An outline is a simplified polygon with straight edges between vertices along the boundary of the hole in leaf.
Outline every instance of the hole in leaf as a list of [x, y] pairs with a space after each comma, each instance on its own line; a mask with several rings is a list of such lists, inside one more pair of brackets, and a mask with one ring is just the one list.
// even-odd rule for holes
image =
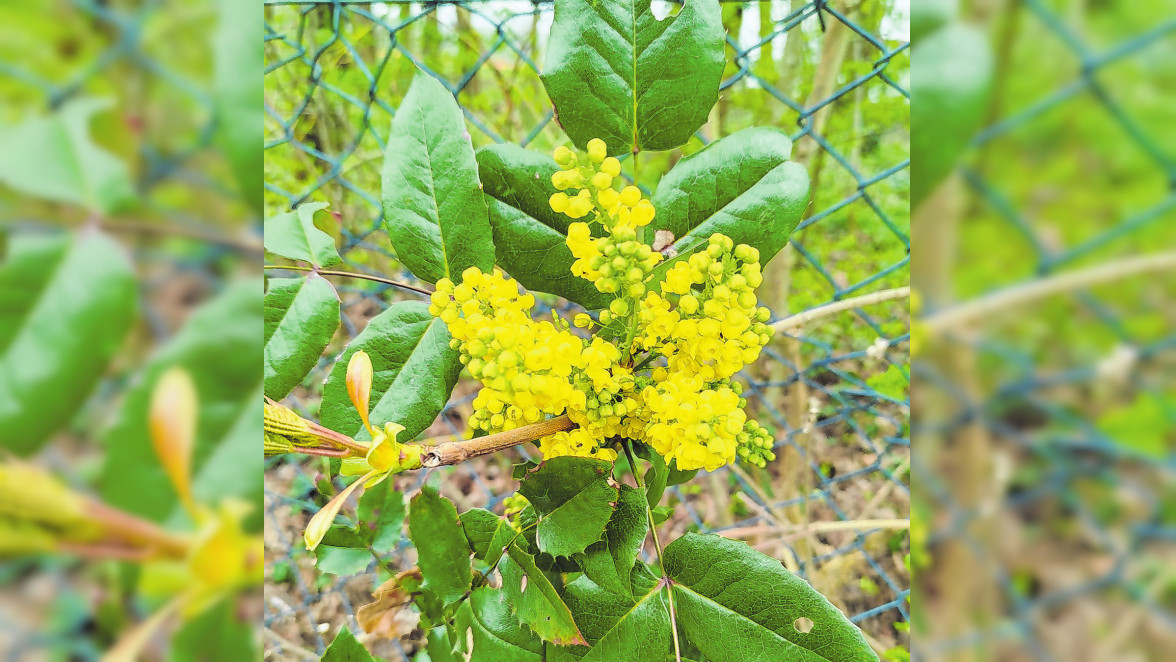
[[526, 588], [528, 583], [528, 579], [527, 575], [523, 575], [521, 579], [520, 586], [520, 594], [524, 592]]
[[809, 633], [814, 626], [814, 622], [810, 619], [806, 617], [800, 617], [794, 621], [793, 625], [796, 630], [801, 633]]

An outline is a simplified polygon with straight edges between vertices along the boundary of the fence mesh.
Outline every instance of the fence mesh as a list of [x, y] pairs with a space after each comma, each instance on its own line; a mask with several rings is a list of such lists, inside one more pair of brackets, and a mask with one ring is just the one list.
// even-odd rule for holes
[[[992, 109], [961, 174], [914, 224], [919, 256], [957, 255], [957, 263], [914, 276], [932, 306], [981, 295], [991, 302], [1034, 285], [1061, 284], [1071, 275], [1099, 267], [1113, 276], [1061, 288], [1067, 294], [1036, 299], [992, 320], [955, 332], [938, 352], [916, 361], [915, 510], [934, 526], [929, 539], [934, 562], [917, 568], [919, 610], [927, 609], [927, 632], [915, 632], [915, 655], [922, 659], [1081, 660], [1169, 659], [1176, 636], [1176, 602], [1169, 573], [1174, 551], [1172, 433], [1176, 428], [1176, 381], [1172, 379], [1176, 344], [1176, 260], [1171, 252], [1146, 258], [1167, 267], [1131, 276], [1140, 255], [1176, 247], [1176, 147], [1170, 125], [1172, 57], [1176, 55], [1176, 23], [1164, 3], [1109, 3], [1077, 9], [1041, 0], [1024, 0], [990, 21], [996, 68]], [[954, 245], [933, 229], [946, 223], [959, 235]]]
[[[690, 529], [744, 539], [801, 574], [846, 611], [884, 649], [906, 643], [901, 625], [909, 621], [906, 518], [909, 502], [908, 317], [904, 298], [877, 303], [784, 332], [743, 375], [752, 413], [775, 430], [777, 462], [763, 471], [739, 467], [716, 472], [672, 491], [680, 514], [666, 525], [670, 539]], [[565, 142], [538, 76], [552, 16], [551, 2], [305, 2], [267, 1], [266, 50], [266, 203], [272, 213], [309, 201], [329, 201], [345, 270], [407, 279], [381, 227], [379, 177], [391, 118], [417, 67], [441, 80], [461, 103], [476, 147], [510, 140], [544, 153]], [[819, 1], [724, 3], [728, 61], [719, 102], [706, 126], [680, 151], [642, 157], [642, 187], [651, 186], [678, 158], [743, 127], [772, 124], [792, 131], [795, 159], [810, 167], [814, 201], [786, 251], [777, 257], [760, 294], [778, 319], [848, 297], [903, 287], [908, 281], [909, 50], [905, 40], [905, 17], [889, 3], [851, 3], [835, 7]], [[357, 630], [353, 609], [366, 601], [383, 573], [414, 565], [414, 552], [404, 544], [393, 557], [351, 578], [320, 575], [297, 543], [302, 526], [334, 488], [322, 482], [325, 465], [276, 457], [267, 467], [267, 654], [283, 660], [323, 650], [341, 624]], [[441, 490], [462, 508], [496, 505], [514, 489], [507, 457], [446, 469]], [[336, 278], [344, 309], [344, 333], [332, 344], [331, 356], [401, 293], [385, 286]], [[474, 389], [463, 381], [429, 436], [462, 433]], [[286, 402], [313, 418], [331, 358], [327, 358]], [[419, 639], [368, 643], [387, 660], [411, 659]], [[413, 492], [426, 476], [401, 476], [398, 489]], [[568, 303], [544, 298], [546, 306], [567, 310]], [[673, 5], [654, 3], [654, 13], [673, 11]]]

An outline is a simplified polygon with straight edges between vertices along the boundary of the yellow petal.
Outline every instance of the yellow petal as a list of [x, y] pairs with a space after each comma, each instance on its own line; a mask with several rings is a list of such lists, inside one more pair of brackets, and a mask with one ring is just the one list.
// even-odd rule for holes
[[188, 372], [177, 366], [169, 369], [158, 379], [153, 391], [149, 415], [149, 429], [154, 450], [183, 503], [190, 513], [194, 511], [191, 493], [191, 460], [197, 426], [198, 404], [195, 386]]
[[357, 488], [375, 475], [377, 471], [372, 471], [354, 482], [328, 502], [324, 507], [311, 518], [304, 533], [304, 539], [307, 549], [313, 551], [319, 544], [329, 529], [344, 503]]
[[348, 365], [346, 380], [348, 394], [353, 404], [358, 411], [362, 421], [370, 433], [372, 429], [369, 420], [369, 403], [374, 371], [370, 357], [362, 350], [358, 350], [352, 356]]

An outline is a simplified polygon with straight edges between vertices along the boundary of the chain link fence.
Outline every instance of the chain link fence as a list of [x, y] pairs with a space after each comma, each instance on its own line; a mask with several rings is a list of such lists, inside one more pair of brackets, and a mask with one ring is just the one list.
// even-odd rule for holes
[[[1176, 147], [1170, 123], [1171, 87], [1176, 83], [1176, 24], [1166, 3], [1103, 3], [1068, 7], [1040, 0], [1022, 0], [999, 12], [976, 11], [987, 19], [995, 60], [994, 94], [987, 121], [959, 175], [915, 214], [920, 259], [913, 278], [927, 304], [929, 322], [963, 301], [983, 303], [984, 316], [947, 332], [944, 342], [916, 360], [915, 524], [928, 523], [931, 560], [916, 564], [918, 609], [915, 656], [927, 660], [1169, 660], [1176, 644], [1176, 594], [1172, 574], [1176, 535], [1173, 446], [1176, 423], [1176, 253], [1176, 207]], [[1034, 289], [1053, 294], [1018, 299]]]
[[[794, 136], [794, 159], [810, 167], [814, 199], [789, 248], [774, 261], [760, 294], [777, 320], [833, 302], [881, 291], [878, 301], [786, 329], [743, 374], [752, 414], [775, 431], [777, 460], [765, 470], [737, 466], [701, 476], [671, 492], [679, 514], [664, 526], [671, 539], [690, 529], [744, 539], [808, 579], [866, 631], [879, 651], [905, 645], [911, 580], [903, 557], [909, 550], [906, 522], [909, 505], [908, 313], [903, 289], [909, 274], [909, 51], [903, 10], [887, 2], [724, 2], [728, 62], [719, 103], [690, 145], [671, 153], [642, 156], [642, 170], [663, 175], [681, 156], [744, 127], [763, 125], [784, 127]], [[266, 205], [271, 214], [311, 201], [328, 201], [346, 271], [412, 279], [397, 261], [381, 225], [380, 173], [391, 117], [418, 67], [442, 81], [462, 105], [475, 146], [511, 141], [545, 153], [565, 141], [538, 76], [552, 17], [551, 2], [312, 2], [273, 0], [266, 3]], [[355, 612], [383, 577], [416, 562], [405, 540], [394, 555], [351, 577], [322, 575], [299, 543], [302, 527], [332, 491], [325, 464], [282, 457], [269, 460], [266, 483], [267, 587], [266, 648], [269, 659], [301, 659], [320, 654], [342, 624], [357, 632]], [[517, 454], [399, 478], [397, 488], [409, 494], [428, 478], [460, 508], [493, 507], [514, 490], [509, 463], [537, 452], [520, 448]], [[404, 294], [389, 287], [358, 280], [333, 279], [343, 301], [343, 328], [320, 365], [285, 402], [313, 418], [332, 359], [369, 319]], [[464, 380], [428, 437], [462, 433], [475, 388]], [[374, 652], [388, 660], [411, 660], [420, 643], [419, 632], [402, 640], [367, 641]], [[570, 303], [539, 296], [543, 309], [572, 310]], [[653, 3], [658, 15], [676, 10], [670, 3]]]

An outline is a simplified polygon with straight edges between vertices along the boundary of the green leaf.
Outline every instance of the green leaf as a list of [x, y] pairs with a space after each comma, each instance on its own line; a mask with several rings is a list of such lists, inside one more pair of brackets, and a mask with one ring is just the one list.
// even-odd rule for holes
[[500, 517], [485, 509], [472, 509], [461, 514], [460, 519], [468, 540], [477, 559], [493, 564], [502, 554], [504, 549], [512, 543], [519, 535], [506, 518]]
[[171, 642], [170, 662], [213, 662], [255, 660], [260, 658], [253, 637], [253, 626], [238, 620], [236, 616], [236, 601], [232, 598], [224, 598], [184, 624], [176, 633]]
[[1157, 393], [1142, 393], [1129, 405], [1108, 410], [1098, 417], [1097, 426], [1100, 431], [1124, 447], [1130, 449], [1157, 460], [1163, 460], [1170, 452], [1169, 438], [1176, 439], [1172, 432], [1176, 430], [1176, 397], [1170, 396], [1166, 398]]
[[[744, 543], [715, 536], [688, 533], [665, 548], [664, 561], [666, 571], [673, 578], [675, 603], [681, 632], [712, 662], [747, 662], [786, 659], [801, 662], [840, 662], [877, 661], [877, 657], [866, 641], [861, 631], [809, 584], [786, 570], [779, 562], [756, 551]], [[802, 617], [812, 621], [811, 631], [801, 632], [793, 624]]]
[[404, 495], [393, 487], [393, 481], [387, 480], [365, 490], [359, 500], [357, 516], [365, 539], [377, 554], [389, 554], [402, 539], [402, 528], [406, 513], [404, 499]]
[[646, 489], [646, 497], [648, 505], [652, 508], [657, 506], [663, 496], [667, 483], [669, 470], [662, 456], [647, 444], [637, 443], [633, 445], [633, 449], [637, 456], [646, 460], [650, 465], [644, 475], [644, 482]]
[[648, 532], [647, 505], [645, 495], [638, 489], [622, 485], [616, 508], [606, 527], [604, 538], [588, 547], [579, 562], [584, 574], [597, 585], [605, 589], [631, 598], [630, 574]]
[[610, 297], [598, 291], [592, 283], [571, 273], [571, 266], [575, 259], [566, 243], [570, 217], [552, 211], [549, 204], [550, 196], [557, 192], [551, 181], [551, 175], [560, 168], [551, 157], [510, 143], [481, 148], [477, 153], [479, 171], [489, 203], [489, 218], [493, 233], [497, 263], [529, 290], [554, 294], [594, 310], [608, 305]]
[[346, 373], [348, 362], [355, 351], [362, 349], [371, 357], [374, 370], [370, 418], [374, 425], [392, 421], [406, 427], [399, 437], [400, 442], [410, 441], [431, 425], [446, 404], [462, 368], [458, 352], [448, 347], [451, 337], [445, 324], [429, 314], [427, 305], [418, 301], [397, 302], [387, 310], [369, 321], [368, 325], [352, 342], [335, 364], [324, 387], [320, 415], [323, 425], [354, 437], [367, 434], [358, 413], [348, 398], [346, 387]]
[[654, 526], [659, 526], [666, 521], [667, 521], [674, 515], [674, 507], [670, 505], [654, 506], [651, 511]]
[[533, 633], [522, 628], [518, 620], [512, 614], [503, 591], [482, 587], [472, 591], [469, 599], [462, 604], [456, 615], [456, 623], [458, 646], [460, 651], [471, 655], [470, 662], [544, 662], [543, 641]]
[[340, 302], [334, 287], [318, 274], [311, 273], [305, 278], [281, 279], [268, 279], [269, 289], [265, 296], [264, 364], [265, 395], [275, 400], [280, 400], [301, 383], [315, 366], [339, 325]]
[[214, 110], [216, 119], [214, 139], [227, 158], [241, 194], [255, 211], [260, 212], [263, 207], [264, 176], [263, 127], [266, 121], [262, 86], [257, 83], [264, 78], [263, 33], [263, 15], [253, 4], [236, 0], [217, 0], [218, 20], [212, 43], [214, 62]]
[[424, 580], [423, 586], [431, 591], [447, 605], [459, 600], [471, 589], [472, 577], [468, 541], [458, 520], [455, 506], [451, 501], [440, 496], [436, 490], [426, 485], [411, 500], [409, 520], [410, 537], [418, 552], [418, 561]]
[[320, 572], [344, 577], [353, 575], [366, 571], [373, 559], [372, 555], [366, 548], [337, 547], [320, 543], [314, 551], [317, 560], [316, 566]]
[[991, 50], [983, 32], [976, 28], [961, 24], [950, 24], [926, 36], [912, 47], [911, 98], [919, 101], [912, 104], [911, 117], [912, 126], [918, 126], [911, 139], [911, 208], [915, 209], [933, 192], [952, 171], [982, 125], [989, 106], [994, 66]]
[[418, 277], [431, 283], [446, 277], [459, 283], [463, 271], [471, 266], [488, 273], [494, 265], [494, 250], [486, 202], [481, 190], [473, 148], [461, 110], [453, 96], [437, 79], [419, 71], [395, 115], [385, 154], [382, 185], [385, 226], [400, 261]]
[[375, 662], [374, 659], [364, 646], [352, 635], [345, 625], [337, 635], [322, 657], [320, 662]]
[[592, 137], [605, 140], [612, 156], [640, 150], [668, 150], [683, 145], [703, 125], [716, 101], [725, 61], [724, 32], [718, 0], [688, 0], [677, 15], [660, 21], [653, 16], [650, 0], [617, 0], [606, 2], [587, 0], [561, 0], [556, 7], [542, 79], [555, 108], [557, 119], [575, 145], [583, 149]]
[[788, 161], [792, 143], [784, 132], [774, 128], [756, 127], [743, 130], [712, 143], [700, 151], [681, 160], [660, 182], [651, 200], [657, 214], [650, 226], [656, 230], [669, 230], [675, 237], [674, 248], [681, 252], [700, 240], [705, 242], [714, 233], [726, 234], [737, 244], [748, 244], [760, 250], [760, 264], [764, 265], [787, 244], [789, 236], [801, 219], [809, 201], [809, 176], [804, 166]]
[[135, 274], [124, 249], [106, 236], [88, 230], [73, 237], [62, 235], [51, 237], [16, 235], [11, 240], [7, 257], [0, 262], [0, 430], [4, 430], [1, 445], [9, 451], [27, 455], [37, 450], [58, 428], [69, 422], [99, 381], [109, 363], [122, 346], [136, 318], [138, 290]]
[[943, 25], [955, 19], [959, 12], [959, 0], [921, 0], [910, 8], [910, 38], [912, 42], [917, 42], [924, 36], [933, 32]]
[[259, 403], [263, 379], [257, 368], [262, 359], [263, 311], [260, 280], [250, 279], [236, 282], [192, 313], [181, 330], [156, 353], [124, 400], [112, 427], [103, 436], [107, 454], [101, 482], [102, 497], [111, 505], [153, 520], [162, 521], [178, 507], [176, 494], [154, 452], [148, 430], [148, 408], [156, 380], [166, 369], [178, 365], [188, 371], [196, 384], [200, 413], [193, 461], [194, 491], [197, 502], [214, 503], [225, 497], [237, 496], [259, 504], [262, 496], [263, 455], [255, 450], [263, 428]]
[[303, 204], [293, 211], [281, 213], [266, 219], [264, 225], [264, 242], [266, 251], [289, 259], [308, 262], [316, 268], [323, 268], [335, 265], [342, 261], [338, 254], [334, 240], [330, 235], [316, 227], [313, 217], [317, 212], [327, 208], [330, 204], [324, 202]]
[[136, 196], [128, 168], [122, 160], [95, 143], [89, 130], [93, 116], [113, 106], [113, 100], [85, 97], [72, 99], [48, 116], [29, 119], [12, 126], [0, 127], [0, 144], [5, 145], [0, 155], [0, 183], [23, 194], [52, 201], [73, 204], [104, 214], [126, 209], [134, 202]]
[[584, 640], [569, 609], [548, 577], [536, 565], [534, 557], [521, 549], [518, 544], [511, 544], [499, 565], [503, 590], [519, 621], [544, 640], [563, 645], [584, 644]]
[[673, 650], [669, 613], [668, 595], [664, 584], [642, 567], [641, 572], [633, 572], [632, 597], [626, 597], [598, 586], [584, 575], [569, 584], [565, 590], [567, 603], [584, 635], [593, 648], [582, 659], [594, 662], [624, 660], [628, 662], [663, 662]]
[[564, 456], [546, 460], [524, 478], [518, 492], [526, 497], [541, 517], [535, 530], [538, 549], [554, 556], [568, 557], [584, 551], [587, 547], [600, 539], [612, 514], [618, 498], [618, 488], [611, 480], [612, 463], [601, 460]]
[[886, 371], [870, 376], [866, 381], [867, 385], [881, 395], [896, 401], [902, 402], [907, 400], [910, 380], [905, 371], [895, 365], [891, 364]]
[[455, 644], [449, 639], [449, 628], [444, 626], [440, 626], [429, 629], [427, 640], [427, 652], [429, 662], [467, 662], [454, 652]]

